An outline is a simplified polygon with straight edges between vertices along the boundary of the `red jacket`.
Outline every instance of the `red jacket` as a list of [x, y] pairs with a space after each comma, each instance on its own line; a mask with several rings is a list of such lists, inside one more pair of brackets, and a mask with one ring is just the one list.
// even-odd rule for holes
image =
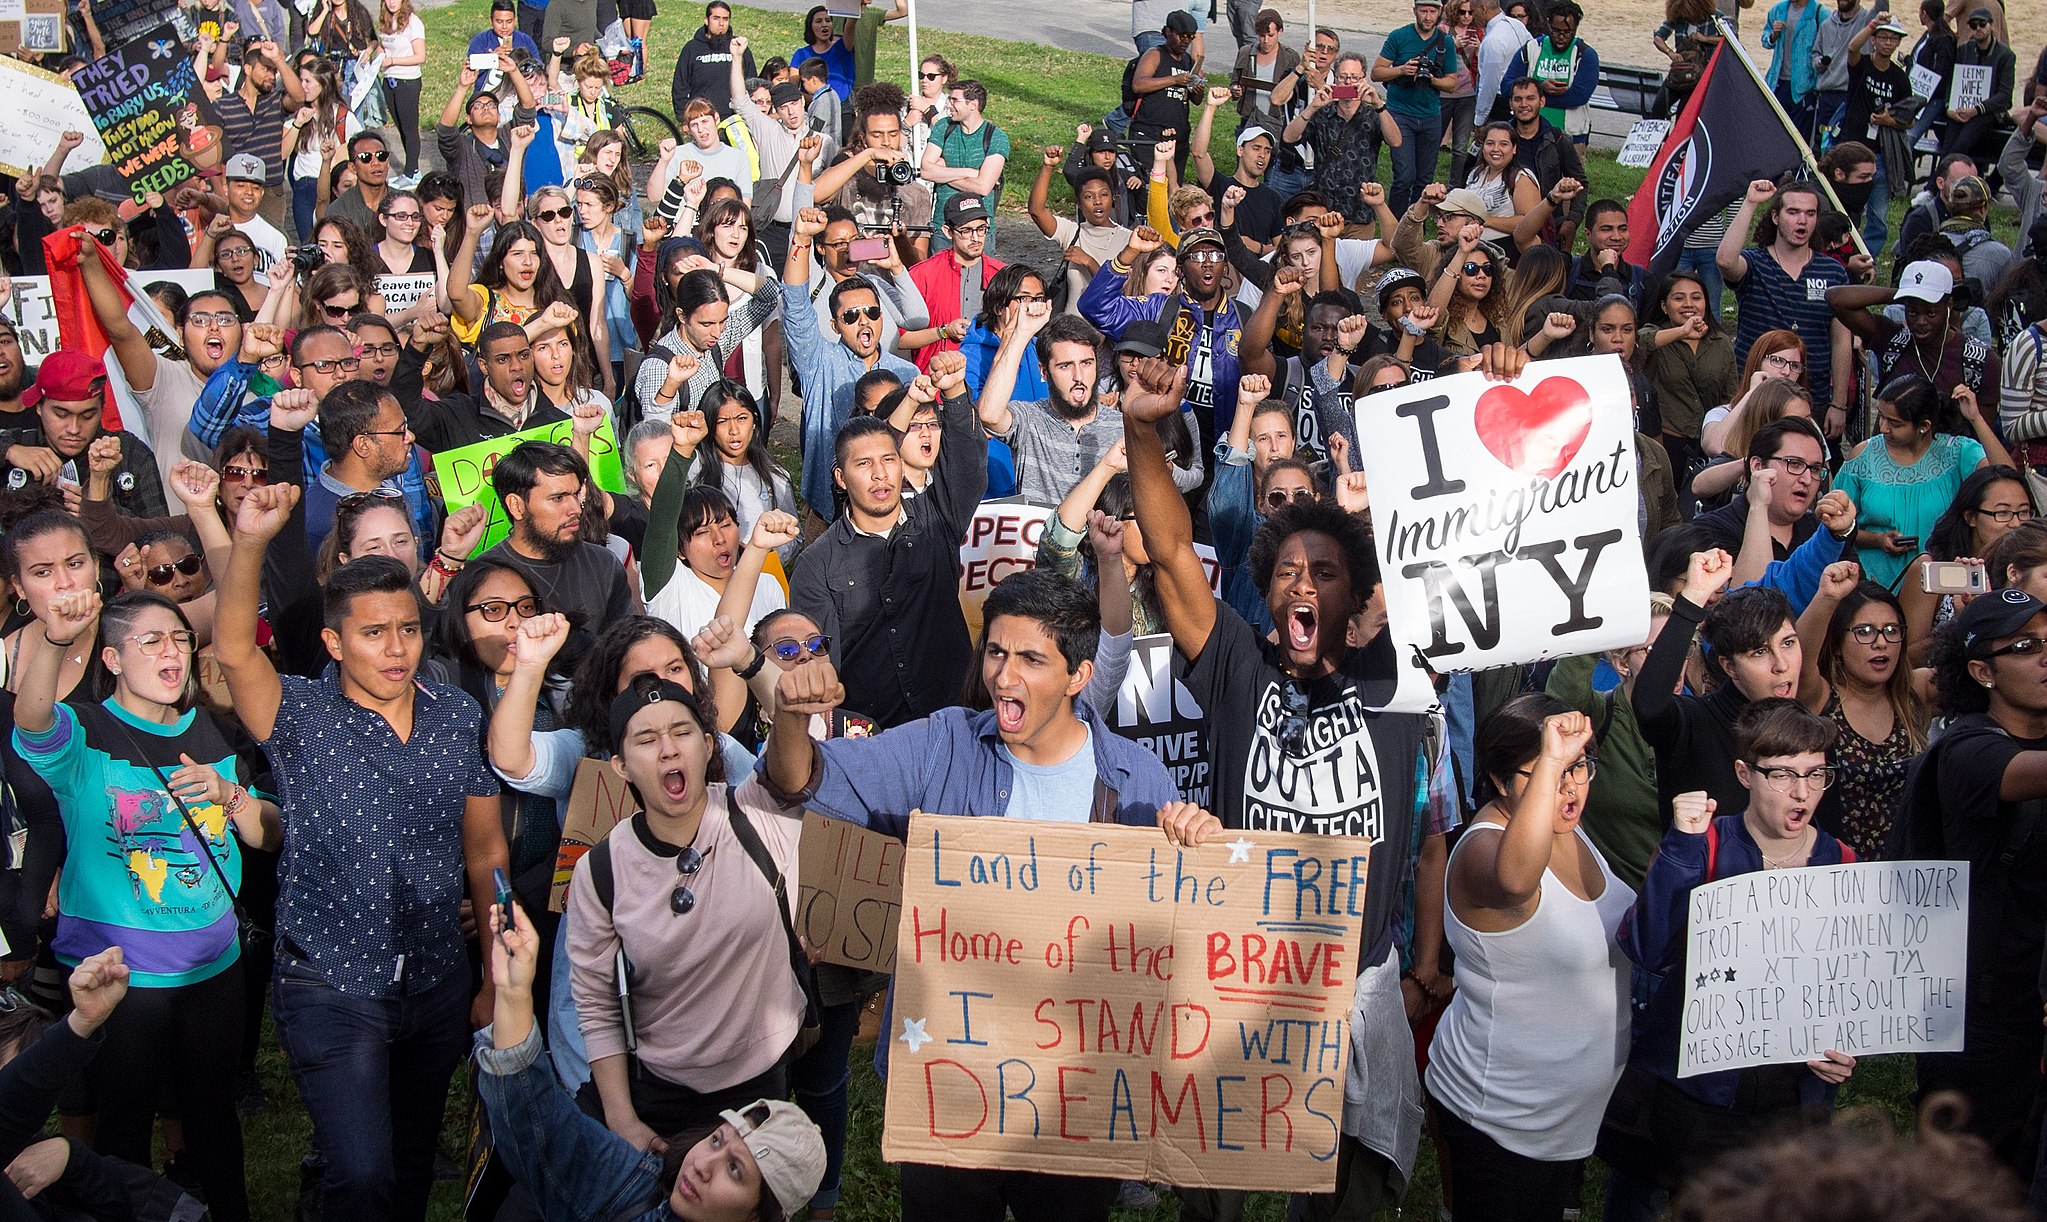
[[[930, 257], [909, 269], [909, 276], [920, 292], [927, 307], [930, 327], [938, 327], [961, 317], [960, 294], [962, 268], [953, 250], [949, 248]], [[920, 372], [928, 372], [929, 361], [935, 354], [959, 350], [959, 342], [943, 338], [918, 350], [914, 360]], [[990, 279], [1006, 265], [985, 253], [981, 260], [981, 282], [984, 292]]]

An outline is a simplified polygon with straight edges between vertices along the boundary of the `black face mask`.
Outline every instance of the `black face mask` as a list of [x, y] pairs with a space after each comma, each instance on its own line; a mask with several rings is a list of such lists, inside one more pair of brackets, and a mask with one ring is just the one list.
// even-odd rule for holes
[[1875, 180], [1859, 184], [1833, 183], [1835, 193], [1839, 199], [1845, 214], [1852, 218], [1860, 219], [1874, 190]]

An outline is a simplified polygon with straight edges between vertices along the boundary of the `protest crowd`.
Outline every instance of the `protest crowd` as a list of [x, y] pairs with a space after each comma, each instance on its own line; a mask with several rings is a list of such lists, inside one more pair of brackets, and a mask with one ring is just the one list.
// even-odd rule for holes
[[[9, 305], [0, 315], [0, 721], [0, 1219], [252, 1218], [245, 1133], [276, 1106], [255, 1071], [267, 1020], [313, 1130], [297, 1170], [300, 1219], [424, 1219], [450, 1110], [468, 1115], [470, 1219], [802, 1219], [852, 1208], [850, 1086], [862, 1019], [877, 1013], [892, 1132], [950, 1039], [889, 1008], [889, 972], [837, 961], [797, 929], [809, 813], [913, 845], [929, 814], [1147, 828], [1133, 853], [1215, 863], [1261, 834], [1351, 838], [1370, 850], [1324, 981], [1341, 1001], [1329, 1089], [1292, 1104], [1193, 1102], [1202, 1152], [1285, 1107], [1289, 1219], [1369, 1219], [1400, 1206], [1426, 1146], [1457, 1222], [1903, 1216], [2022, 1220], [2047, 1207], [2047, 1008], [2047, 49], [2013, 46], [1999, 1], [1677, 0], [1629, 46], [1589, 46], [1579, 0], [1417, 0], [1375, 49], [1246, 0], [1134, 0], [1119, 105], [1051, 145], [1011, 137], [1016, 101], [933, 53], [906, 91], [876, 58], [903, 0], [814, 7], [796, 48], [756, 42], [725, 0], [710, 0], [654, 106], [626, 106], [656, 24], [694, 21], [680, 0], [494, 0], [444, 97], [413, 0], [198, 0], [113, 29], [108, 0], [71, 0], [61, 49], [20, 50], [95, 120], [35, 149], [0, 217]], [[1898, 1140], [1830, 1122], [1865, 1048], [1820, 1026], [1800, 1053], [1754, 1057], [1755, 1028], [1700, 1027], [1702, 920], [1739, 876], [1848, 879], [1885, 862], [1967, 862], [1950, 1025], [1912, 1033], [1923, 1133]], [[892, 1158], [905, 1220], [1106, 1219], [1119, 1204], [1229, 1222], [1256, 1203], [1226, 1175], [1090, 1174], [1062, 1142], [1078, 1086], [988, 1081], [979, 1106], [1047, 1128], [1019, 1159]], [[1595, 191], [1591, 127], [1604, 61], [1657, 63], [1657, 152], [1633, 197]], [[939, 997], [984, 978], [927, 964], [921, 918], [906, 907], [901, 951]], [[1484, 514], [1515, 515], [1508, 543], [1472, 545]], [[593, 791], [629, 801], [593, 827]]]

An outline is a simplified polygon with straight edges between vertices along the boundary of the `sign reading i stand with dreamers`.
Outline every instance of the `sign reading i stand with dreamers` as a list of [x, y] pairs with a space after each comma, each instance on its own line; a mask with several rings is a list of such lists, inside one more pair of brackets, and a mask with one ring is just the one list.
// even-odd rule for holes
[[[1637, 644], [1648, 635], [1647, 581], [1640, 540], [1637, 467], [1631, 397], [1621, 359], [1608, 355], [1540, 362], [1514, 382], [1494, 382], [1477, 373], [1440, 378], [1356, 400], [1360, 458], [1368, 480], [1389, 625], [1400, 656], [1439, 672], [1478, 670]], [[1433, 692], [1405, 684], [1393, 707], [1408, 708], [1409, 691]]]
[[958, 1167], [1016, 1169], [1210, 1187], [1328, 1192], [1335, 1176], [1370, 845], [1362, 839], [1256, 832], [1194, 848], [1173, 847], [1156, 828], [915, 814], [906, 837], [883, 1142], [885, 1159]]
[[142, 203], [151, 192], [166, 193], [198, 172], [182, 153], [180, 139], [197, 85], [191, 57], [183, 52], [173, 27], [163, 23], [135, 42], [115, 47], [77, 71], [74, 81], [106, 147], [107, 159], [127, 185], [135, 202]]
[[1833, 1050], [1857, 1057], [1879, 1053], [1960, 1051], [1963, 1047], [1970, 872], [1966, 861], [1864, 862], [1749, 873], [1698, 886], [1689, 894], [1683, 1012], [1678, 1065], [1679, 1077], [1762, 1065], [1805, 1062]]

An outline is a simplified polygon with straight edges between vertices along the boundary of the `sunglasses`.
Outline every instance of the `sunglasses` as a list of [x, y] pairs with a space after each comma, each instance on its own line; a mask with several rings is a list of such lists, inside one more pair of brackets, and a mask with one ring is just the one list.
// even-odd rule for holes
[[946, 79], [945, 74], [940, 72], [919, 72], [920, 79], [929, 81]]
[[532, 214], [537, 222], [546, 223], [569, 218], [575, 214], [572, 206], [563, 206], [555, 209], [543, 209], [537, 210]]
[[1274, 488], [1265, 493], [1266, 504], [1274, 510], [1283, 508], [1291, 502], [1312, 502], [1317, 497], [1312, 488], [1298, 488], [1290, 490]]
[[372, 152], [358, 152], [354, 158], [358, 163], [365, 164], [372, 162], [388, 162], [390, 157], [388, 150]]
[[402, 499], [403, 494], [397, 490], [379, 487], [365, 492], [353, 493], [343, 497], [337, 502], [337, 509], [348, 511], [356, 511], [378, 503]]
[[486, 622], [495, 623], [503, 622], [511, 612], [516, 611], [520, 619], [533, 619], [541, 613], [540, 601], [535, 596], [530, 595], [516, 600], [492, 599], [464, 606], [465, 613], [476, 613], [481, 615]]
[[875, 305], [866, 307], [850, 307], [840, 311], [838, 317], [841, 324], [852, 325], [863, 319], [872, 322], [881, 320], [883, 316], [882, 308]]
[[1462, 274], [1469, 276], [1485, 276], [1491, 278], [1494, 274], [1493, 267], [1489, 262], [1467, 261], [1461, 267]]
[[696, 897], [686, 880], [693, 878], [703, 866], [703, 854], [692, 844], [686, 848], [677, 856], [677, 872], [679, 880], [670, 898], [671, 911], [677, 915], [686, 915], [696, 907]]
[[115, 243], [118, 231], [110, 227], [96, 230], [87, 231], [100, 245], [110, 247]]
[[203, 565], [203, 559], [196, 553], [191, 553], [178, 560], [149, 567], [144, 572], [150, 584], [161, 586], [169, 584], [177, 573], [189, 576], [197, 574]]
[[221, 478], [224, 483], [247, 483], [260, 486], [269, 484], [269, 477], [267, 469], [262, 469], [232, 465], [227, 465], [221, 469]]
[[361, 303], [357, 302], [344, 305], [339, 305], [332, 303], [323, 303], [321, 308], [324, 315], [331, 319], [345, 319], [361, 309]]
[[1985, 29], [1990, 27], [1991, 23], [1987, 21], [1977, 20], [1972, 20], [1967, 23], [1970, 29]]
[[830, 649], [830, 637], [819, 633], [804, 641], [789, 639], [779, 640], [771, 644], [770, 648], [777, 658], [785, 662], [794, 662], [804, 656], [827, 657]]
[[1300, 758], [1306, 755], [1309, 744], [1308, 713], [1311, 705], [1308, 690], [1296, 680], [1288, 680], [1281, 689], [1281, 702], [1283, 714], [1279, 728], [1278, 740], [1283, 752], [1290, 757]]

